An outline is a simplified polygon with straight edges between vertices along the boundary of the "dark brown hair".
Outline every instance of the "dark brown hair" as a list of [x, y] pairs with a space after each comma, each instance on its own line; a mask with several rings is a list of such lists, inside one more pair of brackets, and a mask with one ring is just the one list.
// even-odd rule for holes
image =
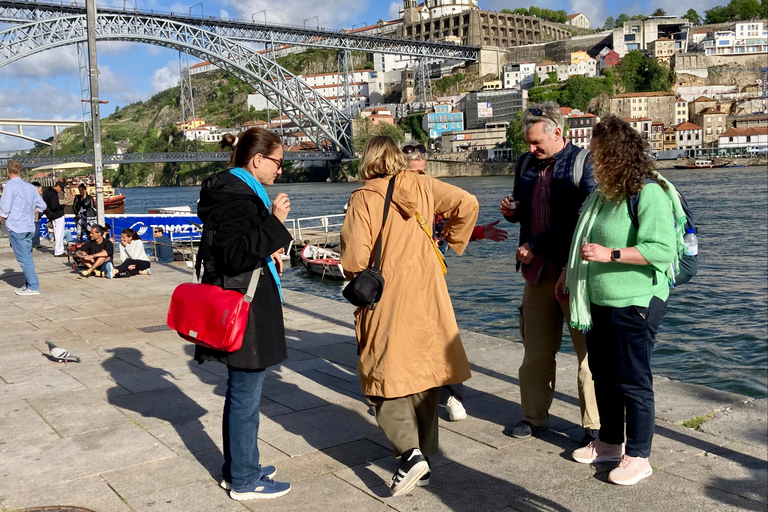
[[[600, 192], [609, 201], [619, 201], [625, 198], [629, 198], [639, 193], [648, 177], [656, 181], [655, 169], [648, 142], [631, 126], [614, 115], [609, 115], [596, 125], [592, 132], [592, 156], [594, 163], [594, 172]], [[666, 191], [666, 183], [660, 182], [660, 186]]]
[[126, 228], [122, 229], [121, 234], [125, 234], [129, 236], [130, 239], [135, 240], [139, 240], [141, 239], [137, 232], [134, 230], [130, 228]]
[[265, 129], [253, 127], [247, 130], [236, 137], [228, 133], [224, 134], [220, 143], [222, 149], [229, 147], [234, 148], [228, 164], [228, 168], [240, 167], [244, 168], [255, 155], [260, 153], [264, 156], [268, 156], [278, 148], [281, 144], [281, 138], [275, 133]]

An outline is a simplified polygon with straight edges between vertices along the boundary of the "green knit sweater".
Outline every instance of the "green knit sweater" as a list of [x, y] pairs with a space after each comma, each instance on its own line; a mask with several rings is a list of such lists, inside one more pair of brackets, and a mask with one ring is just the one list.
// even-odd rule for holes
[[[630, 217], [626, 198], [620, 202], [606, 202], [597, 215], [589, 241], [609, 248], [626, 248], [635, 247], [650, 264], [645, 266], [613, 262], [589, 262], [587, 281], [590, 301], [595, 304], [618, 308], [632, 306], [648, 307], [653, 295], [665, 301], [669, 294], [669, 286], [664, 272], [672, 262], [676, 253], [676, 235], [670, 200], [658, 184], [650, 183], [642, 188], [638, 204], [639, 229], [635, 229]], [[652, 284], [655, 273], [657, 284]]]

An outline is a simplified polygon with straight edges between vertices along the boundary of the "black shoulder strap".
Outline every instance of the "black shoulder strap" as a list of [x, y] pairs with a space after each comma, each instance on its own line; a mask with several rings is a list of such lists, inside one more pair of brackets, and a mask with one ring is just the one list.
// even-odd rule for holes
[[391, 200], [394, 188], [396, 176], [391, 176], [385, 199], [383, 215], [382, 226], [376, 244], [376, 254], [373, 266], [373, 268], [379, 269], [382, 249], [382, 240], [384, 227], [385, 227], [390, 207]]
[[[635, 229], [639, 229], [638, 206], [639, 202], [639, 198], [640, 192], [632, 196], [628, 199], [627, 204], [629, 215], [633, 225], [635, 226]], [[644, 185], [646, 185], [649, 183], [659, 183], [651, 178], [645, 178]]]

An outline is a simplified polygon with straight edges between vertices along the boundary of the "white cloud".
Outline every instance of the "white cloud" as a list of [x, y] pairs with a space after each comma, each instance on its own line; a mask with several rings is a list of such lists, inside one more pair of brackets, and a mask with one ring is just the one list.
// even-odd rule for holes
[[399, 10], [403, 7], [403, 3], [394, 1], [390, 3], [388, 11], [388, 19], [390, 20], [399, 19]]
[[178, 60], [171, 60], [163, 67], [155, 71], [150, 80], [150, 84], [154, 93], [179, 85], [180, 73]]
[[76, 46], [73, 45], [64, 47], [47, 50], [26, 57], [2, 67], [2, 71], [3, 79], [11, 76], [23, 78], [37, 78], [67, 76], [77, 76], [78, 72], [78, 59]]
[[222, 4], [232, 8], [235, 12], [233, 18], [250, 20], [252, 14], [265, 9], [268, 23], [282, 23], [302, 26], [306, 18], [319, 16], [319, 24], [314, 19], [308, 22], [309, 26], [318, 26], [328, 28], [338, 28], [343, 27], [358, 20], [363, 13], [367, 11], [370, 5], [370, 0], [327, 0], [321, 3], [314, 0], [295, 0], [277, 3], [272, 0], [222, 0]]
[[225, 10], [223, 10], [223, 9], [219, 11], [219, 18], [224, 19], [230, 19], [230, 17], [229, 13]]

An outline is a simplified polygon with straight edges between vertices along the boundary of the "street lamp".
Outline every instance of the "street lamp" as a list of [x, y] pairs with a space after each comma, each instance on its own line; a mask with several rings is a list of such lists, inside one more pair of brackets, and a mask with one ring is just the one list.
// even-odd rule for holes
[[317, 27], [316, 27], [319, 31], [319, 18], [318, 16], [314, 16], [304, 20], [304, 26], [306, 29], [306, 22], [312, 19], [315, 19], [317, 23]]
[[201, 7], [201, 17], [202, 19], [204, 15], [203, 12], [203, 2], [199, 2], [189, 7], [189, 10], [188, 15], [192, 16], [191, 15], [191, 12], [194, 7], [199, 6]]
[[251, 14], [252, 24], [254, 21], [254, 17], [256, 14], [263, 13], [264, 15], [265, 24], [267, 24], [267, 19], [266, 10], [264, 9]]
[[354, 30], [355, 27], [360, 26], [367, 26], [367, 22], [364, 21], [364, 22], [353, 25], [350, 30]]

